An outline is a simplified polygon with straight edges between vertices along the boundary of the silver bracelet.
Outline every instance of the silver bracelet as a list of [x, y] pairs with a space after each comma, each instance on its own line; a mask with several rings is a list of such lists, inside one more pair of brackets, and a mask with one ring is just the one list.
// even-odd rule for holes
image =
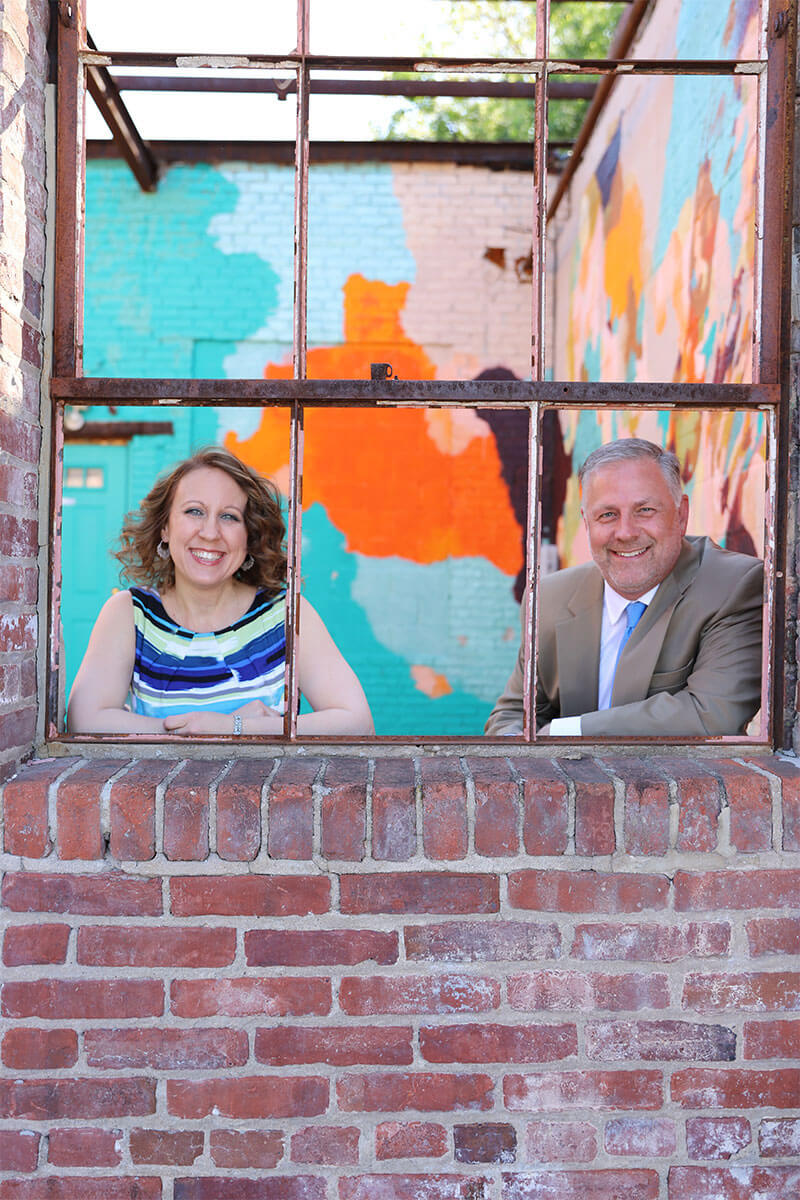
[[239, 714], [234, 714], [233, 719], [233, 735], [242, 735], [242, 718]]

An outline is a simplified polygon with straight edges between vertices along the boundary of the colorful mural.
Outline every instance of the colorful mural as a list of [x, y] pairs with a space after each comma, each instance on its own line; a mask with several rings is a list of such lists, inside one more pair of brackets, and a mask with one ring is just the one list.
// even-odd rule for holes
[[[527, 416], [523, 410], [309, 410], [305, 423], [302, 585], [365, 684], [380, 734], [478, 734], [517, 652], [527, 494]], [[668, 77], [618, 81], [554, 225], [549, 340], [553, 377], [580, 380], [746, 380], [750, 379], [755, 142], [752, 78]], [[308, 374], [315, 378], [368, 378], [371, 361], [387, 361], [402, 379], [527, 378], [530, 370], [530, 285], [512, 267], [530, 252], [531, 182], [529, 174], [439, 163], [312, 163], [309, 191]], [[87, 170], [85, 369], [86, 374], [275, 378], [291, 374], [293, 271], [293, 178], [291, 168], [269, 163], [172, 166], [151, 195], [141, 193], [124, 164], [96, 159]], [[653, 411], [545, 414], [541, 523], [551, 566], [585, 558], [573, 467], [602, 440], [638, 432], [675, 447], [682, 459], [694, 527], [737, 549], [762, 550], [765, 430], [759, 417], [661, 412], [655, 388]], [[146, 416], [172, 423], [171, 435], [133, 438], [114, 477], [125, 479], [120, 509], [134, 506], [159, 471], [200, 443], [221, 441], [287, 488], [289, 425], [281, 409], [157, 409]], [[654, 7], [637, 54], [693, 56], [695, 45], [724, 58], [753, 52], [757, 0], [661, 2]], [[142, 410], [87, 411], [87, 422], [142, 417]], [[69, 662], [78, 661], [85, 632], [65, 624]], [[95, 585], [97, 609], [110, 586], [107, 573]], [[66, 461], [80, 467], [82, 448], [69, 442]]]
[[[752, 377], [756, 150], [756, 84], [751, 76], [669, 76], [618, 80], [554, 224], [554, 258], [559, 267], [553, 279], [556, 379], [749, 383]], [[765, 428], [760, 416], [654, 413], [625, 415], [587, 412], [562, 416], [563, 441], [575, 464], [608, 437], [638, 433], [675, 448], [682, 460], [694, 527], [730, 547], [760, 553], [763, 545]], [[756, 56], [759, 0], [693, 0], [690, 4], [657, 4], [635, 50], [637, 58], [686, 57], [731, 58]], [[580, 525], [577, 483], [570, 478], [558, 535], [561, 563], [579, 562], [588, 554]]]

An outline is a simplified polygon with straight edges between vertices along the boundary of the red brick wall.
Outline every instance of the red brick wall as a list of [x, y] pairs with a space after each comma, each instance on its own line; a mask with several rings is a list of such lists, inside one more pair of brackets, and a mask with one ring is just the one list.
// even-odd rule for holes
[[40, 441], [40, 386], [42, 363], [42, 324], [46, 194], [45, 187], [44, 88], [47, 72], [46, 42], [48, 6], [45, 0], [6, 0], [0, 10], [0, 90], [2, 113], [2, 137], [0, 141], [0, 779], [7, 777], [22, 754], [29, 752], [34, 738], [36, 717], [36, 686], [38, 510], [38, 477]]
[[463, 760], [444, 758], [191, 761], [64, 758], [33, 763], [5, 785], [3, 978], [0, 1101], [0, 1200], [59, 1197], [185, 1200], [462, 1198], [466, 1200], [740, 1200], [786, 1200], [800, 1190], [800, 769], [776, 759]]

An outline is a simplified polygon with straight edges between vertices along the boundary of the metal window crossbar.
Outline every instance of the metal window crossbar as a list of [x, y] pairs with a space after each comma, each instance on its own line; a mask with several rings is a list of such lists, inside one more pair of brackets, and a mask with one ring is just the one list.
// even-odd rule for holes
[[[529, 411], [529, 505], [525, 542], [529, 555], [526, 630], [525, 741], [535, 741], [536, 586], [538, 571], [537, 467], [542, 415], [546, 409], [593, 409], [762, 410], [768, 417], [767, 611], [770, 615], [770, 636], [764, 639], [763, 706], [770, 720], [759, 741], [783, 745], [785, 612], [781, 582], [785, 557], [786, 468], [788, 448], [787, 367], [786, 363], [789, 160], [793, 89], [794, 27], [786, 25], [780, 0], [762, 0], [762, 26], [759, 58], [742, 60], [557, 59], [548, 55], [549, 0], [537, 0], [536, 48], [534, 58], [335, 57], [309, 53], [309, 0], [298, 0], [298, 51], [289, 55], [168, 54], [97, 50], [87, 44], [82, 3], [59, 5], [54, 353], [54, 375], [51, 382], [55, 434], [51, 476], [53, 516], [48, 737], [62, 738], [57, 722], [59, 647], [61, 458], [63, 451], [63, 407], [68, 404], [284, 406], [291, 411], [287, 649], [288, 698], [284, 735], [297, 740], [298, 690], [295, 653], [299, 593], [303, 419], [306, 407], [517, 407]], [[408, 72], [418, 76], [468, 75], [475, 80], [477, 93], [482, 75], [529, 76], [534, 109], [534, 134], [532, 147], [531, 382], [479, 381], [379, 381], [307, 380], [308, 173], [310, 149], [308, 127], [310, 93], [325, 86], [317, 73], [364, 72]], [[260, 90], [260, 81], [239, 74], [244, 70], [286, 72], [297, 98], [295, 153], [293, 380], [83, 378], [81, 359], [84, 164], [86, 152], [82, 115], [88, 74], [100, 68], [211, 69], [215, 79], [231, 78], [237, 90]], [[546, 382], [544, 340], [547, 195], [547, 91], [539, 81], [600, 75], [606, 89], [622, 77], [687, 76], [754, 77], [758, 95], [758, 173], [754, 278], [754, 343], [752, 385]], [[156, 86], [179, 90], [191, 81], [160, 76]], [[364, 85], [346, 79], [336, 86], [343, 92], [364, 90]], [[134, 76], [123, 81], [136, 88]], [[440, 737], [414, 740], [450, 741]]]

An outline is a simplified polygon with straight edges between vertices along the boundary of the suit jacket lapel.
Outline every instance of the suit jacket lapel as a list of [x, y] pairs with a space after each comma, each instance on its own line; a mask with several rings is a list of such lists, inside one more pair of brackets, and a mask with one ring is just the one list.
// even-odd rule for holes
[[586, 581], [570, 598], [564, 618], [558, 622], [555, 629], [557, 653], [560, 709], [562, 715], [574, 715], [597, 710], [599, 656], [603, 598], [603, 581], [599, 571], [594, 570]]
[[684, 540], [684, 545], [675, 567], [669, 576], [663, 581], [623, 650], [616, 673], [611, 701], [613, 707], [645, 699], [648, 693], [650, 682], [667, 633], [673, 612], [697, 572], [700, 557], [699, 548]]

